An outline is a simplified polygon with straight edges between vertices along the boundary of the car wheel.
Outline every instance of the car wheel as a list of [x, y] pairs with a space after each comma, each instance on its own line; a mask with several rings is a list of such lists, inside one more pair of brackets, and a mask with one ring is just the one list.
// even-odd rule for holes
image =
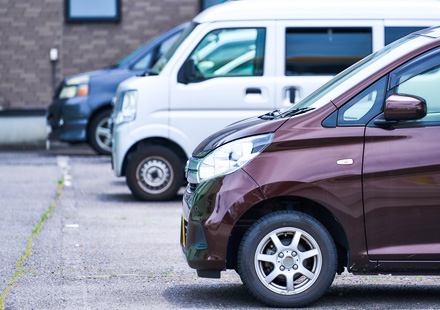
[[89, 143], [96, 152], [103, 155], [107, 155], [111, 154], [112, 146], [110, 126], [109, 127], [110, 121], [111, 110], [108, 109], [100, 112], [91, 120], [89, 129], [88, 134], [88, 139]]
[[322, 296], [331, 284], [335, 276], [337, 265], [337, 254], [335, 245], [329, 233], [323, 225], [311, 216], [296, 211], [280, 211], [265, 216], [252, 225], [245, 234], [239, 247], [238, 258], [238, 271], [245, 286], [256, 298], [271, 306], [282, 307], [300, 307], [309, 304]]
[[126, 172], [126, 177], [127, 183], [134, 196], [138, 199], [143, 201], [154, 200], [159, 201], [168, 200], [174, 197], [183, 183], [183, 165], [178, 157], [174, 152], [167, 148], [162, 146], [149, 146], [140, 149], [133, 153], [128, 160]]

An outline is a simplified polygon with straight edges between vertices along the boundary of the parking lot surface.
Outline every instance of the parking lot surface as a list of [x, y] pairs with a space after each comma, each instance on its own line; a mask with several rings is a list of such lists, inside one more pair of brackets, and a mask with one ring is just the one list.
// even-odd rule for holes
[[[0, 151], [0, 309], [153, 309], [176, 308], [217, 309], [265, 308], [265, 306], [248, 295], [235, 271], [224, 272], [221, 279], [201, 279], [187, 266], [179, 245], [181, 197], [169, 202], [139, 202], [133, 198], [123, 178], [116, 178], [111, 169], [109, 156], [96, 156], [87, 146], [57, 148], [49, 151]], [[345, 273], [336, 278], [329, 291], [309, 308], [323, 309], [438, 309], [440, 305], [440, 277], [434, 276], [394, 277], [388, 275], [378, 276], [355, 276]]]

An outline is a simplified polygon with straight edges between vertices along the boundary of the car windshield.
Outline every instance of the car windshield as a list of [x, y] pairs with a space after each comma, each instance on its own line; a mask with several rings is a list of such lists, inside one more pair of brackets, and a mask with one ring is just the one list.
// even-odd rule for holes
[[160, 73], [172, 57], [178, 48], [182, 43], [192, 32], [196, 27], [198, 25], [195, 23], [190, 23], [188, 26], [182, 33], [179, 37], [165, 54], [158, 59], [158, 60], [153, 66], [151, 70], [153, 72], [156, 74], [160, 74]]
[[133, 52], [124, 58], [114, 65], [112, 66], [115, 67], [119, 67], [130, 61], [132, 59], [138, 56], [146, 46], [148, 46], [151, 42], [155, 40], [157, 38], [152, 38], [154, 39], [150, 40], [144, 45], [137, 49]]
[[[167, 34], [161, 34], [159, 35], [154, 37], [145, 44], [131, 53], [115, 64], [111, 67], [117, 68], [115, 67], [119, 67], [129, 62], [143, 52], [143, 51], [148, 45], [155, 44], [154, 42], [163, 40], [162, 38]], [[180, 25], [173, 29], [176, 29], [184, 25]], [[175, 33], [181, 32], [181, 30]]]
[[325, 100], [320, 100], [323, 98], [342, 84], [351, 79], [356, 80], [355, 75], [376, 63], [387, 55], [391, 56], [386, 61], [386, 63], [396, 59], [396, 55], [402, 55], [402, 51], [406, 52], [420, 45], [416, 43], [421, 43], [426, 42], [426, 37], [422, 37], [417, 35], [409, 35], [388, 45], [384, 48], [366, 57], [340, 73], [328, 82], [296, 104], [291, 107], [285, 112], [288, 115], [292, 110], [301, 109], [309, 107], [318, 108], [324, 105], [334, 98], [325, 98]]

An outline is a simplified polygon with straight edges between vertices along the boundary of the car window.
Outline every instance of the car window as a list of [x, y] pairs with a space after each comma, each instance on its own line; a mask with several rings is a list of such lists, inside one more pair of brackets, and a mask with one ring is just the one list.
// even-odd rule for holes
[[197, 74], [197, 78], [193, 81], [198, 81], [215, 77], [238, 76], [259, 76], [263, 75], [265, 29], [257, 28], [230, 28], [226, 29], [218, 29], [207, 34], [198, 45], [189, 57], [194, 63]]
[[150, 51], [145, 55], [138, 61], [133, 65], [133, 69], [137, 70], [146, 69], [150, 67], [151, 60], [153, 55], [154, 51]]
[[289, 76], [296, 75], [333, 75], [342, 71], [355, 63], [364, 57], [372, 53], [372, 29], [366, 27], [352, 28], [335, 27], [331, 28], [286, 28], [285, 75]]
[[174, 42], [165, 54], [160, 57], [153, 65], [151, 69], [151, 71], [157, 73], [155, 74], [160, 74], [165, 67], [173, 56], [182, 43], [185, 41], [188, 36], [190, 36], [193, 31], [197, 26], [198, 24], [194, 23], [190, 23]]
[[387, 76], [382, 78], [360, 93], [339, 109], [338, 116], [338, 126], [365, 126], [368, 122], [368, 121], [381, 112], [383, 104], [386, 88]]
[[417, 75], [405, 81], [397, 86], [396, 91], [397, 94], [417, 96], [425, 100], [427, 105], [427, 116], [419, 120], [413, 121], [414, 122], [436, 121], [436, 122], [440, 121], [440, 97], [438, 93], [440, 84], [440, 65]]
[[428, 27], [407, 27], [397, 26], [395, 27], [385, 27], [385, 45], [387, 45], [413, 32], [415, 32], [426, 28]]
[[440, 99], [437, 94], [438, 90], [437, 88], [440, 83], [440, 48], [436, 48], [416, 57], [395, 70], [390, 74], [389, 83], [389, 89], [391, 93], [395, 93], [403, 95], [407, 95], [419, 97], [425, 100], [427, 105], [427, 116], [418, 120], [406, 121], [405, 124], [411, 123], [440, 122]]
[[161, 43], [160, 46], [155, 48], [154, 50], [149, 52], [145, 55], [133, 65], [133, 69], [138, 70], [147, 69], [151, 67], [161, 56], [167, 52], [172, 45], [177, 39], [180, 35], [180, 33], [177, 33], [172, 36]]
[[162, 55], [167, 52], [177, 39], [180, 35], [180, 33], [177, 33], [175, 34], [166, 40], [162, 42], [162, 43], [159, 48], [159, 54]]

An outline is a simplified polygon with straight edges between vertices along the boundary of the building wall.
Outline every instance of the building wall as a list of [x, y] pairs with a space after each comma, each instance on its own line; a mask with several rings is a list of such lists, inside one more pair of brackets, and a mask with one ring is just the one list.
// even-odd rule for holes
[[57, 84], [70, 75], [102, 68], [112, 65], [153, 37], [181, 23], [192, 19], [200, 10], [200, 0], [121, 0], [122, 12], [122, 19], [120, 23], [83, 23], [79, 24], [65, 23], [64, 10], [64, 0], [0, 0], [0, 108], [25, 108], [46, 107], [50, 104], [52, 93], [52, 69], [49, 57], [50, 48], [57, 48], [59, 52], [59, 59], [56, 65], [56, 72]]

